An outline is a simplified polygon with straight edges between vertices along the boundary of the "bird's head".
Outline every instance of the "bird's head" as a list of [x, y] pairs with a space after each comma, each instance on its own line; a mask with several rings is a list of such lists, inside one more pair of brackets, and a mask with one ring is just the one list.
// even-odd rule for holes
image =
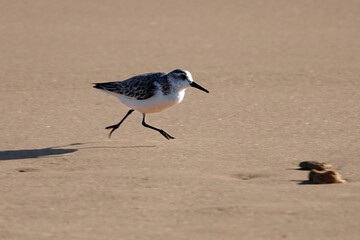
[[168, 73], [168, 78], [172, 83], [174, 85], [178, 87], [178, 88], [182, 88], [193, 87], [203, 91], [207, 93], [209, 93], [210, 92], [196, 83], [194, 81], [190, 72], [186, 70], [177, 69]]

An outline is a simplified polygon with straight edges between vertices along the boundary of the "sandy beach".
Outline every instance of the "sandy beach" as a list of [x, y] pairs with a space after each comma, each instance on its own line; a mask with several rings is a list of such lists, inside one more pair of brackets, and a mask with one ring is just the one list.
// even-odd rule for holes
[[[94, 1], [2, 0], [0, 4], [0, 135], [0, 240], [82, 239], [91, 240], [104, 239], [145, 240], [225, 239], [356, 240], [360, 238], [360, 103], [360, 2], [355, 0], [335, 1], [286, 0], [226, 1], [164, 1]], [[134, 112], [109, 139], [105, 127], [118, 123], [128, 110], [118, 99], [91, 87], [94, 82], [120, 81], [135, 75], [150, 72], [168, 72], [178, 68], [189, 70], [197, 83], [209, 90], [209, 95], [193, 88], [187, 90], [182, 103], [160, 113], [147, 115], [147, 122], [170, 133], [176, 139], [168, 141], [158, 133], [142, 126], [142, 114]], [[303, 184], [308, 178], [309, 171], [298, 171], [300, 161], [320, 161], [330, 163], [347, 182], [343, 184]]]

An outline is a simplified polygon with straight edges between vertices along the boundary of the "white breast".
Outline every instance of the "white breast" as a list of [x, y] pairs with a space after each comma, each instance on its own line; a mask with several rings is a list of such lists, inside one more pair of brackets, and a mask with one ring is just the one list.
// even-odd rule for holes
[[157, 91], [155, 95], [147, 99], [143, 100], [137, 100], [126, 97], [122, 95], [117, 95], [117, 96], [121, 102], [127, 106], [132, 109], [134, 109], [142, 113], [153, 113], [160, 112], [174, 105], [179, 103], [183, 100], [185, 93], [185, 89], [181, 89], [183, 90], [172, 92], [171, 94], [165, 95], [159, 90]]

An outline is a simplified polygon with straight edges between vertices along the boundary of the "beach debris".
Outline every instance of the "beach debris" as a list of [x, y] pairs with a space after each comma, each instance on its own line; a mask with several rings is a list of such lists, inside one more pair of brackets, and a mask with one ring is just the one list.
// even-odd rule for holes
[[329, 163], [314, 161], [302, 161], [304, 162], [300, 162], [299, 165], [301, 168], [301, 170], [313, 170], [311, 169], [320, 170], [328, 170], [332, 168], [332, 165], [328, 164]]
[[338, 183], [342, 183], [346, 182], [346, 181], [342, 179], [340, 174], [334, 170], [323, 170], [321, 171], [314, 169], [313, 168], [309, 174], [309, 183], [316, 184], [325, 184]]

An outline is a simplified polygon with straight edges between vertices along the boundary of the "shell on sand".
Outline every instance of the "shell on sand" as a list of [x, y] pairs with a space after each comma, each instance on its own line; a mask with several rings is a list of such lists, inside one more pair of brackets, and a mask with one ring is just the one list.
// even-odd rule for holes
[[304, 170], [313, 170], [311, 169], [322, 170], [331, 169], [332, 167], [331, 165], [324, 162], [310, 161], [302, 161], [304, 162], [300, 162], [299, 166]]
[[312, 169], [309, 175], [309, 179], [310, 183], [317, 184], [325, 184], [338, 183], [342, 183], [346, 182], [346, 181], [342, 179], [340, 174], [337, 172], [333, 170], [329, 170], [319, 171], [315, 169]]

